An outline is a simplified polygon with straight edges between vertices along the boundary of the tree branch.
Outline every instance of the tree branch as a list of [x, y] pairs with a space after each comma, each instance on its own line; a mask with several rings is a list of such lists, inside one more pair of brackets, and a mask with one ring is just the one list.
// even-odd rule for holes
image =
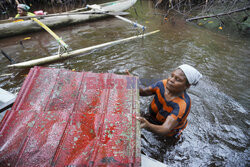
[[218, 16], [229, 15], [233, 13], [244, 11], [249, 10], [250, 8], [250, 6], [248, 6], [246, 7], [232, 11], [225, 13], [221, 13], [213, 15], [210, 15], [197, 17], [186, 19], [186, 21], [190, 21], [197, 20], [205, 18], [218, 17]]

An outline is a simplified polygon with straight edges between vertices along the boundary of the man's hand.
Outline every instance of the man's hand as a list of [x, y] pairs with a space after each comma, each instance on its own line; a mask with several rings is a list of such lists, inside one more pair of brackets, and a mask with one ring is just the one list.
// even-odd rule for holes
[[126, 69], [126, 71], [125, 71], [127, 75], [132, 76], [134, 75], [131, 75], [129, 71]]
[[140, 121], [141, 125], [141, 128], [145, 128], [145, 129], [149, 128], [150, 124], [145, 118], [141, 117], [136, 117], [136, 119]]
[[136, 119], [140, 121], [141, 125], [141, 128], [144, 128], [152, 132], [162, 136], [166, 136], [169, 132], [177, 126], [178, 126], [178, 121], [173, 118], [174, 117], [168, 116], [165, 122], [161, 125], [156, 125], [149, 122], [144, 118], [142, 117], [137, 117]]

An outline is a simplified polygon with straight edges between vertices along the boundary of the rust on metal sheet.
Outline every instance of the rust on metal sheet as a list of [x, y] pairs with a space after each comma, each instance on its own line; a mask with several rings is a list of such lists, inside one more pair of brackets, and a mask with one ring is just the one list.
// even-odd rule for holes
[[75, 72], [62, 69], [56, 69], [40, 67], [34, 67], [30, 71], [25, 81], [11, 110], [7, 112], [0, 125], [0, 166], [129, 166], [140, 166], [140, 133], [139, 122], [135, 119], [139, 114], [139, 104], [137, 82], [138, 78], [129, 76], [112, 74], [100, 74], [88, 72]]

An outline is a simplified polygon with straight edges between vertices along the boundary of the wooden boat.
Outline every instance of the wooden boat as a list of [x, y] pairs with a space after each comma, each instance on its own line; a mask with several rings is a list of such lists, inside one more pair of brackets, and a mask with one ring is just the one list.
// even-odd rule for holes
[[[43, 23], [49, 27], [59, 27], [71, 24], [74, 24], [86, 21], [91, 20], [102, 17], [107, 16], [106, 14], [87, 14], [91, 11], [96, 11], [93, 9], [89, 11], [81, 12], [81, 8], [76, 10], [65, 13], [64, 12], [61, 16], [45, 17], [41, 20]], [[13, 22], [7, 22], [0, 24], [0, 38], [2, 38], [30, 32], [34, 31], [38, 31], [42, 29], [37, 23], [31, 20], [23, 20], [25, 21]], [[135, 4], [137, 0], [120, 0], [116, 1], [105, 3], [98, 5], [103, 10], [101, 11], [120, 12], [126, 10]], [[76, 14], [77, 13], [72, 14], [70, 14], [74, 12], [80, 12], [82, 13]]]

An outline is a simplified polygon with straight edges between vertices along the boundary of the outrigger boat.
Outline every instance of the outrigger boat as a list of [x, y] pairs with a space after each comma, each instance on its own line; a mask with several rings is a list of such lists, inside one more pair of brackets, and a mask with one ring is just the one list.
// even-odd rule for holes
[[[121, 43], [140, 38], [159, 32], [159, 30], [158, 30], [147, 33], [138, 35], [131, 37], [118, 40], [100, 44], [89, 47], [76, 50], [72, 51], [69, 52], [67, 48], [69, 47], [62, 41], [61, 42], [62, 43], [66, 46], [63, 52], [64, 53], [60, 53], [60, 44], [59, 47], [58, 54], [51, 56], [36, 59], [18, 63], [16, 63], [6, 54], [1, 50], [4, 56], [10, 60], [11, 64], [12, 65], [8, 65], [8, 67], [32, 67], [32, 66], [44, 64], [54, 62], [54, 61], [64, 59], [84, 53], [94, 49], [98, 49], [107, 46]], [[110, 12], [117, 12], [122, 11], [133, 5], [137, 0], [121, 0], [110, 3], [108, 3], [100, 5], [88, 5], [88, 8], [92, 8], [91, 12], [102, 12], [105, 14], [100, 15], [102, 16]], [[139, 24], [125, 18], [118, 15], [115, 15], [115, 17], [131, 24], [142, 29], [143, 31], [144, 33], [145, 27]], [[53, 36], [59, 41], [60, 43], [59, 38], [54, 33], [53, 35], [51, 31], [48, 27], [44, 27], [46, 25], [41, 25]], [[92, 17], [99, 17], [101, 16], [99, 15], [96, 15]], [[31, 18], [36, 22], [38, 21], [35, 17], [35, 19]], [[120, 5], [120, 6], [117, 4], [121, 4], [124, 3], [124, 5]], [[66, 17], [72, 17], [70, 16], [63, 16]]]
[[[86, 7], [63, 13], [55, 14], [51, 14], [55, 16], [48, 17], [44, 17], [44, 18], [40, 20], [46, 25], [51, 28], [52, 27], [59, 27], [67, 25], [74, 24], [82, 22], [99, 18], [109, 15], [109, 11], [112, 15], [112, 13], [119, 12], [126, 10], [135, 4], [137, 0], [120, 0], [116, 1], [105, 3], [99, 5], [95, 5], [102, 11], [91, 8], [91, 10], [82, 12], [84, 10], [86, 10]], [[0, 21], [5, 23], [0, 24], [0, 38], [2, 38], [30, 32], [42, 30], [42, 27], [32, 20], [25, 20], [17, 22], [9, 22], [9, 20], [7, 21]]]

